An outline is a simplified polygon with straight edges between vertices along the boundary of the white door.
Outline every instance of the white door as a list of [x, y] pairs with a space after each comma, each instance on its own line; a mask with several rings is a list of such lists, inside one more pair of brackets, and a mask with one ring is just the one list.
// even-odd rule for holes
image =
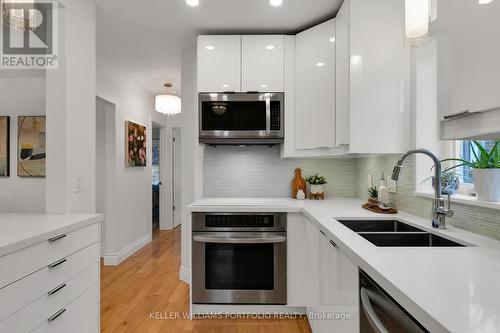
[[302, 149], [335, 148], [335, 44], [332, 40], [335, 36], [335, 18], [298, 34], [296, 38], [296, 139], [296, 149]]
[[241, 91], [241, 35], [203, 35], [198, 37], [197, 59], [198, 85], [198, 92], [205, 92]]
[[182, 209], [181, 204], [181, 154], [181, 128], [174, 128], [173, 131], [172, 159], [172, 166], [173, 176], [172, 174], [173, 198], [172, 202], [173, 204], [173, 227], [175, 228], [181, 224], [181, 213]]
[[285, 50], [285, 35], [244, 35], [242, 38], [242, 91], [280, 92], [284, 92]]

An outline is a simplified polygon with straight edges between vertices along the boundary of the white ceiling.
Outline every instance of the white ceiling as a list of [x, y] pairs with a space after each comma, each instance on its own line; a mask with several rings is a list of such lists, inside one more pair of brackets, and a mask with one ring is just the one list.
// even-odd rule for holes
[[97, 0], [97, 55], [153, 94], [163, 91], [162, 81], [173, 81], [175, 85], [173, 89], [180, 95], [181, 65], [181, 54], [186, 50], [195, 47], [197, 34], [252, 33], [295, 33], [335, 15], [343, 0], [284, 0], [282, 7], [271, 7], [268, 0], [200, 0], [199, 7], [190, 7], [182, 0]]

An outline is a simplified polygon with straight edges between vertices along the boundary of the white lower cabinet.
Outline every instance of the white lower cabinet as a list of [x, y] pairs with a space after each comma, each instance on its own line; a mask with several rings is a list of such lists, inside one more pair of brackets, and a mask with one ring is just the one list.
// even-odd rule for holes
[[317, 304], [310, 304], [307, 308], [309, 318], [309, 322], [314, 333], [332, 332], [353, 333], [359, 332], [358, 274], [358, 269], [327, 236], [318, 226], [306, 219], [308, 225], [310, 230], [307, 234], [308, 238], [314, 241], [309, 244], [309, 266], [312, 271], [309, 276], [313, 279], [317, 279], [311, 283], [317, 286]]
[[99, 224], [95, 223], [88, 226], [63, 233], [36, 244], [0, 257], [0, 266], [4, 267], [0, 284], [0, 332], [13, 332], [17, 333], [32, 332], [79, 332], [86, 333], [99, 332]]

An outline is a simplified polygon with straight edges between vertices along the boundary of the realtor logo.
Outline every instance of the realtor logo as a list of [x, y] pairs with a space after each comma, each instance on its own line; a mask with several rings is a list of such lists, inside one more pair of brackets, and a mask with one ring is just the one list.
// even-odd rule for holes
[[56, 69], [58, 63], [57, 58], [58, 24], [57, 2], [50, 0], [0, 0], [2, 9], [1, 25], [0, 26], [1, 30], [0, 57], [1, 55], [0, 67], [4, 69]]

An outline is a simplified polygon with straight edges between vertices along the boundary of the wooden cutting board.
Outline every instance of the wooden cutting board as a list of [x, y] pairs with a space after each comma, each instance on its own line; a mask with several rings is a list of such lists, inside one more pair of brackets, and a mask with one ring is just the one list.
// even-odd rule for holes
[[386, 210], [381, 209], [377, 204], [371, 203], [368, 202], [363, 205], [362, 204], [362, 208], [366, 209], [373, 212], [381, 214], [396, 214], [398, 213], [397, 209], [393, 208]]

